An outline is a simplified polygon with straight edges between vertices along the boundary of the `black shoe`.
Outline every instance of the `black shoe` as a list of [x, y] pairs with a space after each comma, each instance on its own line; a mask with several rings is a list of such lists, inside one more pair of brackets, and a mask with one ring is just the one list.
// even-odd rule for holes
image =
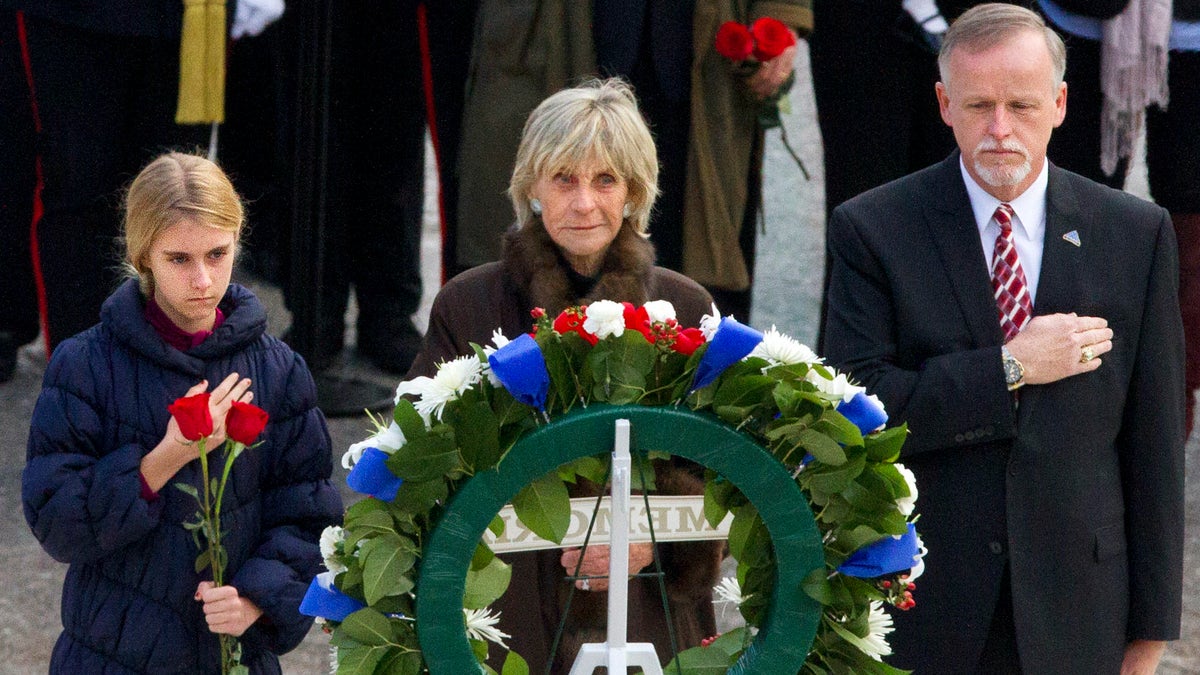
[[0, 331], [0, 383], [8, 382], [11, 379], [15, 372], [17, 361], [17, 352], [19, 347], [12, 333], [5, 331]]
[[359, 353], [377, 367], [392, 374], [404, 375], [423, 347], [423, 339], [408, 317], [382, 320], [359, 320], [357, 330], [357, 347]]

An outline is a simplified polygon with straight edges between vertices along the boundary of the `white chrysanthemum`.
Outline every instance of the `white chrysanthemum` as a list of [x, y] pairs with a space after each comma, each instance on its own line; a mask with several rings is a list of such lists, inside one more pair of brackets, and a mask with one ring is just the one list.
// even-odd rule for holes
[[827, 395], [840, 397], [845, 402], [852, 400], [857, 393], [865, 392], [865, 388], [851, 383], [844, 373], [837, 373], [832, 380], [828, 379], [816, 370], [812, 368], [805, 377], [819, 390]]
[[472, 639], [490, 641], [507, 648], [503, 640], [512, 637], [495, 627], [500, 617], [499, 612], [493, 614], [490, 609], [469, 609], [463, 608], [467, 635]]
[[478, 359], [473, 355], [468, 355], [440, 364], [437, 374], [432, 378], [422, 376], [403, 382], [397, 387], [395, 400], [398, 404], [402, 395], [415, 395], [420, 397], [414, 406], [428, 424], [433, 417], [440, 419], [445, 406], [448, 402], [452, 401], [480, 380], [482, 367]]
[[723, 578], [713, 589], [717, 597], [712, 604], [725, 603], [732, 603], [739, 606], [745, 601], [747, 596], [743, 597], [739, 582], [736, 577], [728, 576]]
[[620, 303], [607, 300], [597, 300], [586, 307], [585, 314], [585, 320], [582, 326], [584, 330], [600, 339], [610, 336], [620, 337], [625, 330], [624, 315], [624, 306]]
[[406, 442], [406, 438], [398, 425], [393, 420], [388, 427], [377, 429], [376, 433], [367, 439], [352, 444], [342, 458], [342, 467], [350, 470], [359, 460], [366, 449], [374, 447], [390, 454], [402, 447]]
[[777, 364], [788, 365], [803, 363], [809, 364], [820, 363], [824, 361], [812, 349], [776, 329], [775, 324], [763, 334], [763, 339], [748, 356], [755, 357], [760, 357], [768, 361], [773, 365]]
[[330, 671], [329, 670], [330, 675], [336, 675], [340, 664], [339, 663], [337, 652], [337, 647], [331, 647], [329, 655]]
[[882, 601], [872, 601], [868, 618], [869, 634], [864, 638], [856, 637], [848, 631], [842, 634], [865, 654], [878, 661], [882, 661], [881, 657], [890, 655], [892, 651], [886, 637], [894, 630], [892, 618], [884, 608]]
[[647, 313], [649, 320], [653, 323], [664, 322], [677, 319], [676, 310], [670, 302], [665, 300], [654, 300], [645, 303], [643, 306]]
[[487, 358], [506, 345], [511, 341], [506, 337], [502, 333], [498, 327], [492, 334], [492, 345], [487, 345], [482, 348], [485, 357], [481, 362], [482, 373], [494, 387], [502, 387], [502, 384], [492, 371]]
[[345, 537], [343, 528], [335, 525], [326, 527], [323, 531], [320, 538], [320, 549], [326, 569], [335, 574], [338, 574], [347, 570], [347, 567], [336, 560], [337, 550], [338, 545], [344, 541]]
[[912, 471], [900, 463], [896, 463], [894, 466], [904, 478], [910, 494], [908, 497], [904, 497], [897, 499], [897, 504], [900, 511], [903, 515], [908, 516], [912, 514], [915, 509], [915, 505], [918, 495], [918, 491], [915, 476]]
[[718, 328], [722, 318], [715, 302], [711, 304], [711, 314], [703, 315], [698, 326], [701, 332], [704, 336], [706, 342], [711, 342]]

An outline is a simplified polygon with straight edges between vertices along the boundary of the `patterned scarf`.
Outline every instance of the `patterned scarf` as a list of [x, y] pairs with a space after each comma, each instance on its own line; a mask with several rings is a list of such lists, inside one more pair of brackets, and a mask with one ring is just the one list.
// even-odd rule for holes
[[1142, 131], [1147, 106], [1154, 104], [1165, 110], [1168, 102], [1167, 60], [1172, 18], [1172, 0], [1132, 0], [1121, 14], [1104, 22], [1101, 58], [1101, 85], [1104, 96], [1102, 111], [1101, 150], [1101, 168], [1108, 175], [1113, 174], [1120, 158], [1131, 157], [1135, 140]]

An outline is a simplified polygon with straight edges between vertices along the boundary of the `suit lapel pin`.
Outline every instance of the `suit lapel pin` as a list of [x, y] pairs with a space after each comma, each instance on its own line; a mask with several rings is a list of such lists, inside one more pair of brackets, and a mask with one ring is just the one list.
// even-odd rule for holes
[[1062, 239], [1072, 244], [1077, 247], [1081, 247], [1081, 240], [1079, 234], [1076, 230], [1072, 230], [1063, 235]]

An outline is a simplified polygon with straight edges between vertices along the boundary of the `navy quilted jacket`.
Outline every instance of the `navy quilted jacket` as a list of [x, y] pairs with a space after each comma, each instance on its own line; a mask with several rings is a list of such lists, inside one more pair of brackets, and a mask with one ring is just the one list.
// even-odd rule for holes
[[62, 596], [62, 633], [53, 651], [52, 674], [219, 673], [217, 637], [206, 628], [201, 604], [192, 598], [202, 576], [193, 571], [198, 548], [181, 523], [192, 518], [196, 503], [173, 483], [200, 484], [198, 460], [187, 465], [149, 502], [140, 495], [139, 460], [163, 438], [170, 417], [166, 406], [203, 378], [214, 385], [232, 371], [253, 379], [254, 402], [271, 414], [261, 445], [246, 450], [235, 463], [222, 512], [228, 581], [263, 610], [264, 616], [242, 636], [243, 662], [255, 673], [279, 673], [277, 655], [297, 646], [312, 622], [297, 611], [305, 590], [322, 565], [318, 542], [322, 529], [341, 520], [341, 498], [331, 482], [331, 444], [322, 414], [315, 406], [315, 385], [302, 359], [280, 341], [265, 334], [265, 309], [248, 289], [232, 284], [220, 306], [227, 319], [206, 341], [184, 353], [167, 345], [143, 317], [144, 302], [135, 281], [126, 282], [103, 304], [100, 324], [60, 344], [51, 358], [32, 418], [22, 489], [25, 518], [47, 553], [69, 565]]

